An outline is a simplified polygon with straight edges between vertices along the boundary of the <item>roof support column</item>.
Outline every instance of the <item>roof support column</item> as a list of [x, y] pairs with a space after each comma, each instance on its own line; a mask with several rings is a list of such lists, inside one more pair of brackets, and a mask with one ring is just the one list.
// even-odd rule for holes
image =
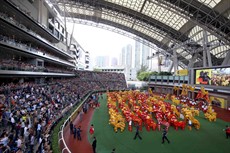
[[205, 64], [207, 64], [205, 66], [203, 65], [205, 68], [207, 65], [208, 62], [208, 66], [211, 67], [212, 67], [212, 61], [210, 52], [210, 48], [208, 46], [208, 42], [209, 44], [208, 40], [207, 31], [205, 30], [203, 30], [203, 48], [204, 52], [202, 53], [206, 52], [205, 53], [207, 56], [206, 55], [207, 59], [207, 60]]
[[203, 30], [203, 67], [208, 67], [206, 66], [211, 67], [212, 67], [212, 60], [210, 52], [210, 48], [208, 46], [208, 40], [207, 31], [205, 30]]
[[174, 73], [175, 75], [178, 69], [178, 61], [176, 49], [173, 49], [173, 63], [174, 69]]
[[43, 6], [42, 8], [43, 2], [43, 0], [39, 0], [38, 3], [38, 14], [37, 12], [38, 18], [38, 22], [41, 23], [42, 23], [42, 18], [43, 14], [42, 16], [43, 9], [42, 11]]
[[195, 52], [192, 56], [192, 57], [189, 62], [188, 67], [188, 69], [190, 69], [194, 67], [194, 64], [198, 56], [198, 52]]
[[66, 22], [66, 11], [67, 13], [66, 8], [64, 3], [64, 22], [65, 30], [66, 44], [66, 50], [68, 50], [68, 36]]
[[158, 71], [160, 74], [161, 70], [161, 63], [162, 61], [160, 57], [159, 53], [157, 54], [158, 62]]
[[169, 69], [168, 67], [168, 72], [172, 72], [172, 70], [174, 65], [173, 62], [174, 64], [173, 60], [170, 64]]
[[203, 67], [207, 67], [207, 56], [206, 52], [207, 48], [206, 43], [206, 37], [205, 39], [206, 35], [204, 34], [205, 32], [204, 31], [206, 30], [203, 30]]
[[230, 65], [230, 50], [229, 50], [226, 56], [221, 65], [223, 66]]
[[[154, 70], [153, 69], [153, 59], [150, 59], [150, 71]], [[136, 67], [137, 70], [140, 70], [138, 69], [140, 68]], [[151, 54], [152, 56], [152, 52], [151, 50]]]

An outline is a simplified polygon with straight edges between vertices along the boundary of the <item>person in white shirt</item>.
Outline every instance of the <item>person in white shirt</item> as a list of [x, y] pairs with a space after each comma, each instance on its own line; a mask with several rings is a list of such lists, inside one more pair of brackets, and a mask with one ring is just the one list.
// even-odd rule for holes
[[21, 148], [22, 146], [22, 140], [20, 135], [16, 141], [15, 141], [17, 145], [17, 148]]
[[33, 153], [33, 150], [35, 142], [35, 138], [33, 134], [31, 134], [30, 143], [30, 152]]
[[11, 116], [11, 124], [13, 131], [15, 128], [15, 120], [13, 116]]
[[40, 121], [37, 126], [37, 139], [38, 141], [41, 135], [42, 128], [41, 121]]
[[26, 146], [27, 146], [27, 145], [29, 141], [29, 136], [30, 132], [29, 134], [29, 129], [28, 127], [24, 133], [24, 142]]
[[0, 140], [0, 144], [4, 144], [2, 145], [6, 146], [8, 145], [9, 137], [8, 139], [8, 134], [4, 134], [6, 135]]
[[21, 125], [22, 135], [24, 133], [25, 123], [23, 119], [21, 117], [20, 121], [21, 119]]

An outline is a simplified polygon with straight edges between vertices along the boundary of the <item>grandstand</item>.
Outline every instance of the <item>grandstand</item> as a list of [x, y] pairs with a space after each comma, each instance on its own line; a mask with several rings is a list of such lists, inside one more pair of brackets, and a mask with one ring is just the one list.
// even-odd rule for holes
[[[115, 146], [117, 152], [139, 152], [148, 153], [154, 149], [158, 152], [187, 152], [181, 149], [192, 149], [188, 152], [219, 152], [224, 153], [229, 151], [229, 142], [224, 140], [225, 136], [223, 129], [225, 125], [229, 125], [230, 119], [230, 6], [229, 0], [93, 0], [2, 0], [0, 7], [0, 123], [0, 153], [30, 153], [34, 152], [43, 153], [72, 153], [89, 153], [93, 152], [91, 144], [92, 140], [88, 134], [89, 123], [94, 123], [95, 132], [98, 142], [97, 152], [111, 152]], [[117, 73], [108, 68], [103, 72], [89, 71], [90, 57], [90, 52], [84, 49], [66, 28], [66, 22], [71, 22], [99, 27], [124, 35], [140, 42], [156, 50], [156, 52], [145, 60], [150, 60], [156, 56], [173, 61], [168, 70], [173, 75], [153, 75], [149, 77], [149, 81], [144, 83], [126, 82], [124, 73]], [[166, 122], [170, 122], [171, 128], [168, 123], [163, 125], [171, 132], [172, 139], [170, 146], [149, 143], [161, 138], [161, 132], [149, 131]], [[143, 133], [144, 140], [140, 143], [132, 142], [134, 126], [131, 121], [144, 128]], [[81, 126], [83, 130], [82, 135], [82, 142], [75, 140], [70, 130], [70, 120], [77, 126]], [[147, 85], [149, 89], [144, 92], [133, 90], [134, 85], [139, 88]], [[113, 125], [119, 129], [125, 128], [123, 133], [114, 133]], [[161, 70], [161, 61], [157, 66], [159, 71]], [[83, 121], [80, 115], [84, 109]], [[198, 117], [193, 114], [202, 114]], [[183, 115], [184, 121], [179, 117]], [[191, 131], [187, 128], [197, 129]], [[183, 129], [176, 131], [178, 127]], [[189, 139], [186, 143], [183, 139]], [[126, 114], [136, 114], [130, 116]], [[188, 125], [192, 121], [192, 126]], [[103, 135], [107, 131], [107, 136]]]

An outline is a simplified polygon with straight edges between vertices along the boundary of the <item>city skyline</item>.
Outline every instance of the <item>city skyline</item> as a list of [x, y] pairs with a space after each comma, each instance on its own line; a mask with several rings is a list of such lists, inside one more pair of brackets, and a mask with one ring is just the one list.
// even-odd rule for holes
[[[147, 65], [149, 66], [149, 70], [156, 71], [158, 70], [157, 66], [158, 62], [156, 57], [151, 60], [147, 60], [147, 56], [153, 52], [155, 51], [150, 48], [149, 47], [150, 52], [151, 53], [147, 53], [148, 51], [146, 53], [142, 53], [143, 48], [148, 48], [147, 46], [130, 38], [117, 33], [116, 33], [106, 30], [99, 28], [86, 25], [76, 24], [75, 23], [74, 28], [73, 35], [80, 45], [85, 51], [89, 51], [90, 57], [90, 67], [91, 71], [96, 64], [96, 57], [99, 56], [109, 56], [109, 59], [112, 60], [112, 58], [116, 58], [117, 60], [117, 66], [121, 65], [121, 56], [121, 52], [123, 47], [129, 45], [133, 46], [132, 47], [132, 63], [131, 67], [139, 69], [141, 65], [142, 64]], [[73, 23], [68, 23], [69, 34], [71, 31], [72, 33]], [[138, 49], [137, 45], [136, 47], [136, 42], [140, 44]], [[139, 61], [138, 62], [137, 57], [140, 57]], [[110, 62], [109, 65], [106, 66], [111, 66], [111, 61]]]
[[84, 50], [89, 51], [91, 60], [93, 65], [95, 65], [95, 58], [98, 56], [110, 56], [110, 58], [115, 57], [118, 59], [122, 47], [128, 44], [134, 44], [134, 40], [130, 38], [117, 33], [106, 30], [99, 28], [86, 25], [77, 24], [73, 25], [73, 23], [68, 23], [67, 26], [69, 33], [73, 33], [72, 32], [73, 27], [74, 27], [73, 35], [74, 37], [78, 42]]

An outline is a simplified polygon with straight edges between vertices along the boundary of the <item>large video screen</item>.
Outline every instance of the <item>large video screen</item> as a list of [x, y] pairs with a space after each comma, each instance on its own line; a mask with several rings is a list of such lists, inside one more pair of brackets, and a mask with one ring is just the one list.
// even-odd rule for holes
[[206, 69], [199, 69], [195, 71], [196, 75], [196, 78], [195, 83], [197, 84], [210, 85], [221, 86], [225, 86], [230, 87], [230, 67], [226, 68], [222, 68]]

